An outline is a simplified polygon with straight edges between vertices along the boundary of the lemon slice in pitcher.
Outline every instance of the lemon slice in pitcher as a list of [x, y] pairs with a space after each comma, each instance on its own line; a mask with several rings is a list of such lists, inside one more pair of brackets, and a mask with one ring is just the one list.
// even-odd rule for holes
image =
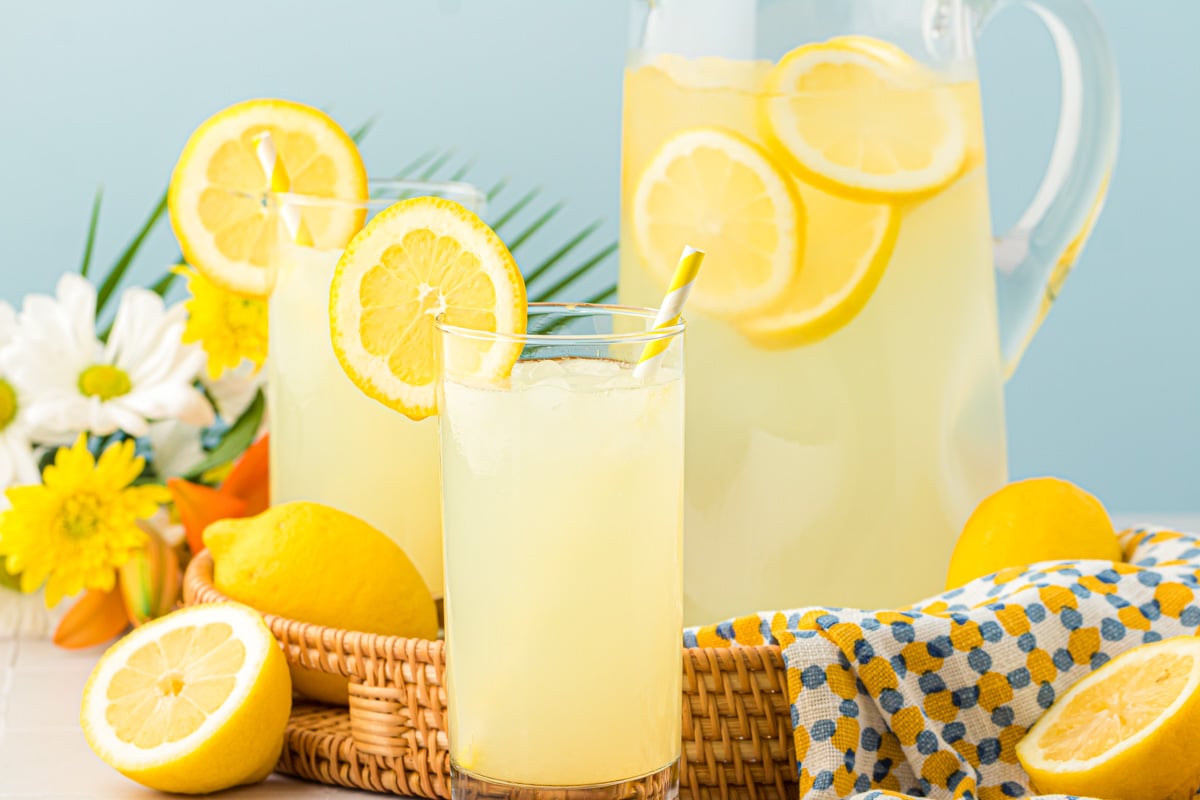
[[925, 70], [918, 69], [897, 47], [865, 46], [860, 38], [799, 47], [784, 56], [768, 76], [759, 109], [761, 132], [773, 151], [806, 180], [826, 190], [858, 200], [879, 201], [935, 191], [957, 175], [965, 159], [968, 134], [963, 112], [951, 87], [939, 85]]
[[291, 707], [291, 686], [287, 663], [274, 637], [256, 612], [244, 606], [228, 603], [187, 607], [139, 627], [111, 647], [98, 662], [84, 689], [80, 722], [87, 742], [102, 760], [133, 780], [164, 792], [206, 793], [263, 780], [273, 769], [280, 754]]
[[714, 128], [692, 128], [679, 133], [665, 141], [645, 169], [633, 195], [632, 221], [635, 244], [647, 270], [665, 284], [669, 283], [683, 245], [691, 245], [707, 252], [706, 265], [690, 293], [690, 304], [715, 316], [740, 317], [766, 307], [779, 299], [800, 267], [805, 226], [803, 204], [791, 178], [779, 170], [760, 146], [732, 132]]
[[[367, 197], [367, 175], [354, 141], [326, 113], [299, 103], [274, 99], [256, 99], [235, 104], [210, 117], [189, 137], [172, 175], [168, 195], [169, 218], [186, 260], [212, 282], [228, 290], [255, 296], [268, 295], [273, 284], [270, 253], [278, 232], [273, 215], [262, 201], [272, 184], [257, 157], [255, 137], [263, 131], [270, 132], [280, 162], [289, 177], [289, 192], [354, 201]], [[318, 249], [341, 249], [362, 226], [364, 211], [352, 203], [345, 208], [300, 208], [302, 225]]]
[[[514, 258], [495, 232], [463, 206], [442, 198], [423, 197], [397, 202], [376, 216], [347, 246], [335, 269], [330, 298], [330, 322], [334, 351], [346, 374], [364, 393], [415, 420], [437, 414], [435, 386], [438, 373], [435, 317], [444, 314], [448, 324], [489, 332], [524, 332], [527, 315], [525, 285]], [[483, 379], [507, 376], [521, 351], [520, 343], [480, 340], [468, 371]]]
[[741, 332], [756, 346], [768, 349], [790, 348], [810, 344], [831, 335], [849, 322], [864, 308], [885, 273], [899, 234], [900, 213], [890, 205], [854, 202], [802, 184], [801, 191], [813, 235], [806, 238], [802, 268], [779, 302], [767, 309], [738, 322]]

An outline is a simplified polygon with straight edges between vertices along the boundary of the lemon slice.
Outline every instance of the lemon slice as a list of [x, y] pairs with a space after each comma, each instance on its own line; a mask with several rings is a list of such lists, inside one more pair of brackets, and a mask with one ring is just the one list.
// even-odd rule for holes
[[228, 603], [187, 607], [138, 628], [110, 648], [96, 665], [84, 689], [80, 722], [89, 745], [105, 762], [138, 783], [166, 792], [206, 793], [265, 779], [279, 758], [291, 705], [291, 683], [283, 653], [257, 613], [243, 606]]
[[1192, 797], [1200, 783], [1200, 761], [1194, 757], [1194, 745], [1200, 736], [1200, 638], [1185, 636], [1136, 647], [1118, 656], [1068, 689], [1016, 745], [1016, 755], [1040, 793], [1067, 794], [1115, 799]]
[[[273, 281], [270, 260], [274, 237], [279, 234], [276, 218], [262, 201], [271, 184], [256, 155], [254, 137], [264, 131], [270, 131], [280, 161], [288, 176], [290, 193], [361, 201], [367, 194], [366, 173], [355, 143], [329, 116], [314, 108], [285, 100], [261, 99], [234, 104], [209, 118], [190, 136], [174, 169], [168, 193], [169, 218], [186, 260], [213, 282], [231, 291], [258, 296], [269, 294]], [[336, 208], [308, 206], [299, 208], [303, 224], [318, 249], [341, 249], [361, 227], [365, 212], [357, 207]]]
[[649, 272], [665, 284], [669, 283], [683, 246], [691, 245], [707, 252], [705, 267], [691, 290], [690, 305], [716, 316], [739, 317], [769, 306], [781, 296], [800, 266], [805, 226], [804, 207], [791, 178], [779, 171], [763, 149], [738, 134], [715, 128], [692, 128], [668, 138], [644, 170], [632, 199], [632, 226], [637, 249]]
[[766, 310], [739, 322], [740, 330], [757, 346], [769, 349], [788, 348], [809, 344], [829, 336], [854, 319], [871, 297], [885, 272], [898, 238], [900, 215], [891, 205], [853, 202], [802, 184], [801, 191], [812, 235], [807, 236], [801, 269], [779, 303]]
[[[336, 267], [331, 289], [330, 320], [334, 351], [345, 372], [365, 394], [417, 420], [437, 413], [435, 386], [438, 373], [435, 317], [444, 314], [447, 324], [489, 332], [524, 333], [527, 315], [525, 285], [512, 255], [494, 231], [461, 205], [442, 198], [424, 197], [397, 202], [376, 216], [348, 245]], [[456, 370], [486, 380], [507, 376], [521, 351], [520, 343], [479, 340], [471, 363], [455, 362]]]
[[890, 200], [896, 197], [932, 192], [956, 177], [965, 159], [968, 134], [964, 115], [952, 87], [940, 85], [899, 50], [879, 42], [867, 47], [858, 36], [854, 40], [802, 46], [785, 55], [766, 79], [765, 91], [759, 107], [760, 129], [770, 148], [806, 180], [829, 191], [859, 200]]

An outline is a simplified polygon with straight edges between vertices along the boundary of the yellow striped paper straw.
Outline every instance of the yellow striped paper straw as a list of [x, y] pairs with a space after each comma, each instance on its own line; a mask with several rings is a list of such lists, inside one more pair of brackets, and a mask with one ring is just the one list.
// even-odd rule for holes
[[[253, 137], [256, 155], [269, 181], [269, 188], [272, 193], [285, 193], [290, 191], [290, 179], [282, 162], [277, 156], [277, 152], [270, 131], [262, 131]], [[314, 243], [302, 219], [298, 208], [289, 204], [280, 204], [280, 214], [289, 235], [296, 244], [311, 247]]]
[[[683, 307], [694, 283], [704, 257], [704, 252], [690, 246], [685, 246], [679, 260], [670, 285], [656, 316], [653, 328], [655, 330], [676, 326], [680, 321]], [[640, 379], [648, 379], [653, 376], [672, 340], [669, 336], [651, 342], [644, 348], [634, 372], [635, 376]]]

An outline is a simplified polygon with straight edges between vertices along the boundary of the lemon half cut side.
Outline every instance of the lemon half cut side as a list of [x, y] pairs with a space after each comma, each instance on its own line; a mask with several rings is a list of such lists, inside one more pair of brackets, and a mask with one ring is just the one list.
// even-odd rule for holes
[[226, 603], [186, 607], [138, 628], [110, 648], [98, 662], [84, 689], [80, 721], [87, 741], [101, 759], [131, 779], [161, 791], [184, 793], [205, 793], [262, 780], [273, 770], [282, 749], [284, 732], [291, 708], [291, 684], [285, 659], [274, 637], [256, 612], [238, 604]]
[[1056, 793], [1126, 800], [1154, 798], [1192, 797], [1200, 785], [1200, 761], [1194, 757], [1194, 743], [1200, 739], [1200, 637], [1183, 636], [1137, 647], [1121, 654], [1068, 689], [1015, 747], [1018, 758], [1040, 793]]

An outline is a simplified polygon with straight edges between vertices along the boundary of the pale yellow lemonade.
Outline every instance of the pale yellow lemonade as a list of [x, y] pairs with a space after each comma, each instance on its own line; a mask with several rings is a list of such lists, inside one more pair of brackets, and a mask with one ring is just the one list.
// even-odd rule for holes
[[[663, 56], [630, 65], [625, 78], [620, 301], [639, 305], [656, 302], [669, 276], [670, 252], [687, 242], [709, 253], [689, 304], [685, 590], [685, 622], [697, 625], [751, 612], [811, 605], [882, 607], [906, 604], [940, 591], [954, 538], [976, 503], [1006, 480], [1001, 375], [979, 92], [974, 76], [937, 76], [883, 42], [855, 38], [795, 51], [777, 64]], [[819, 172], [797, 129], [824, 147], [831, 161], [861, 162], [883, 173], [929, 144], [921, 136], [940, 137], [933, 171], [895, 189], [853, 185], [853, 170]], [[913, 126], [910, 139], [893, 131], [892, 151], [874, 153], [860, 128], [872, 121], [890, 124], [887, 115]], [[921, 179], [932, 185], [912, 192]]]
[[631, 366], [606, 359], [520, 360], [504, 388], [445, 381], [442, 404], [445, 510], [448, 724], [451, 759], [460, 770], [490, 780], [540, 786], [579, 786], [626, 780], [665, 769], [678, 758], [681, 736], [681, 601], [683, 384], [680, 371], [665, 366], [648, 382], [634, 378]]
[[435, 598], [443, 594], [438, 428], [436, 418], [414, 421], [367, 396], [350, 380], [336, 358], [331, 344], [329, 310], [331, 280], [341, 251], [327, 251], [281, 243], [276, 261], [276, 282], [270, 298], [268, 403], [271, 432], [270, 492], [273, 505], [302, 500], [326, 504], [363, 519], [392, 538], [411, 559]]

